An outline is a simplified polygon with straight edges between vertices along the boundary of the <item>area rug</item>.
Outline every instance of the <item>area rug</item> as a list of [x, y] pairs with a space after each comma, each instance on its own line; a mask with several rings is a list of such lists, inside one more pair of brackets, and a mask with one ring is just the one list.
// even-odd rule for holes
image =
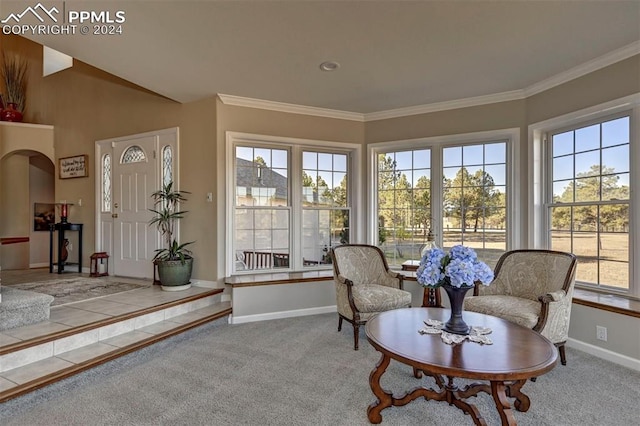
[[144, 287], [145, 285], [131, 283], [110, 281], [94, 278], [74, 277], [76, 278], [59, 279], [11, 285], [9, 286], [13, 288], [47, 294], [53, 296], [54, 300], [50, 306], [54, 306], [66, 304], [117, 293]]

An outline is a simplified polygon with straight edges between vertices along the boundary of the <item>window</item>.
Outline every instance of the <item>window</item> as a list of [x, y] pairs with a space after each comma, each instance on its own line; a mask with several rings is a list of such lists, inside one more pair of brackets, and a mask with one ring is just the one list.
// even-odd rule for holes
[[257, 269], [289, 268], [290, 263], [290, 226], [291, 208], [289, 200], [289, 150], [246, 146], [235, 146], [235, 183], [236, 181], [234, 243], [237, 258], [236, 270]]
[[228, 147], [234, 157], [229, 161], [232, 165], [233, 197], [228, 199], [229, 212], [232, 222], [230, 235], [232, 242], [228, 251], [228, 268], [231, 274], [253, 271], [294, 270], [329, 268], [330, 259], [329, 250], [336, 245], [351, 241], [351, 181], [350, 148], [343, 148], [344, 144], [307, 141], [261, 136], [249, 136], [229, 132]]
[[111, 212], [111, 154], [105, 154], [102, 159], [102, 171], [101, 175], [102, 179], [102, 204], [101, 202], [103, 212]]
[[173, 181], [173, 158], [172, 147], [169, 145], [162, 147], [162, 183], [164, 187], [169, 183]]
[[142, 162], [146, 161], [146, 157], [144, 152], [139, 146], [133, 145], [126, 150], [123, 154], [121, 162], [123, 164]]
[[519, 221], [513, 210], [519, 201], [513, 190], [517, 187], [518, 176], [512, 173], [510, 164], [517, 155], [519, 139], [519, 129], [442, 137], [408, 142], [373, 144], [371, 149], [377, 160], [375, 166], [375, 200], [372, 204], [376, 215], [370, 219], [374, 226], [373, 239], [383, 250], [390, 265], [399, 266], [406, 262], [419, 260], [430, 230], [435, 234], [438, 245], [447, 249], [459, 243], [473, 248], [484, 261], [493, 267], [502, 253], [509, 247], [517, 245], [520, 235], [509, 228]]
[[420, 258], [420, 246], [425, 244], [428, 232], [432, 228], [431, 201], [431, 151], [426, 149], [379, 153], [377, 165], [378, 232], [378, 243], [383, 249], [390, 264], [400, 264], [407, 260]]
[[348, 156], [343, 154], [309, 151], [303, 151], [302, 192], [302, 216], [303, 266], [307, 267], [330, 263], [329, 249], [339, 244], [345, 244], [349, 242], [349, 221], [350, 213], [348, 199], [348, 192], [347, 172]]
[[576, 285], [586, 288], [594, 288], [607, 293], [640, 297], [640, 268], [635, 267], [640, 261], [640, 239], [639, 226], [640, 197], [634, 196], [634, 185], [639, 179], [640, 151], [637, 146], [640, 141], [640, 95], [635, 94], [531, 125], [533, 170], [530, 188], [532, 195], [530, 238], [534, 247], [573, 252], [578, 258]]
[[629, 263], [630, 243], [629, 239], [630, 211], [630, 115], [619, 116], [550, 133], [547, 139], [549, 155], [550, 182], [552, 186], [547, 202], [548, 214], [550, 221], [548, 228], [550, 248], [574, 253], [578, 259], [576, 280], [598, 287], [609, 287], [629, 291]]
[[443, 215], [443, 247], [448, 248], [459, 243], [474, 248], [487, 264], [495, 266], [500, 255], [506, 251], [507, 166], [506, 161], [507, 142], [493, 142], [461, 146], [445, 147], [443, 151]]

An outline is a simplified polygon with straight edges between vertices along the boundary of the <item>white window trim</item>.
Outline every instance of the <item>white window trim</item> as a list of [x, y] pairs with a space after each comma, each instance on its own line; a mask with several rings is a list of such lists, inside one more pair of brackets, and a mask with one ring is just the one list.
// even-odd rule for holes
[[[549, 248], [547, 228], [548, 214], [545, 205], [549, 190], [547, 163], [548, 148], [544, 140], [546, 134], [559, 128], [570, 126], [609, 116], [626, 111], [631, 111], [630, 136], [630, 182], [635, 183], [640, 182], [640, 115], [640, 93], [631, 95], [543, 121], [532, 124], [528, 127], [528, 156], [533, 159], [528, 178], [529, 206], [529, 216], [528, 239], [530, 248]], [[640, 197], [635, 186], [631, 189], [630, 212], [629, 245], [630, 254], [629, 289], [628, 294], [635, 297], [640, 297], [640, 217]]]
[[[362, 176], [361, 160], [362, 156], [362, 146], [359, 144], [317, 140], [264, 135], [227, 131], [226, 136], [225, 154], [226, 162], [225, 181], [226, 185], [225, 210], [225, 241], [232, 242], [233, 232], [232, 226], [235, 207], [234, 206], [235, 188], [233, 187], [234, 179], [235, 152], [233, 148], [236, 144], [246, 144], [250, 146], [257, 144], [269, 144], [284, 147], [300, 147], [316, 149], [337, 149], [345, 151], [351, 151], [349, 174], [350, 207], [351, 211], [350, 238], [351, 242], [357, 242], [361, 240], [361, 232], [364, 212], [362, 208], [357, 207], [363, 205]], [[225, 262], [225, 276], [232, 276], [234, 256], [233, 244], [224, 244]], [[301, 170], [301, 160], [293, 154], [290, 159], [291, 170]], [[292, 240], [291, 250], [299, 251], [302, 243], [300, 234], [296, 232], [297, 237]], [[297, 188], [301, 186], [301, 177], [294, 174], [290, 177], [291, 181], [290, 188]], [[300, 228], [301, 219], [293, 209], [292, 220], [292, 226], [295, 230]], [[301, 195], [292, 190], [291, 199], [291, 207], [300, 204]], [[248, 273], [274, 273], [273, 269], [266, 271], [251, 271]]]
[[[368, 159], [367, 172], [369, 185], [366, 189], [368, 196], [367, 204], [368, 212], [367, 241], [371, 244], [377, 244], [377, 203], [377, 155], [382, 152], [430, 148], [441, 148], [450, 145], [460, 145], [476, 143], [485, 143], [500, 140], [507, 140], [507, 201], [506, 246], [507, 250], [520, 246], [522, 240], [521, 227], [521, 219], [517, 209], [521, 205], [520, 196], [520, 174], [515, 172], [520, 158], [520, 128], [514, 128], [505, 129], [450, 135], [375, 143], [368, 145], [367, 150]], [[431, 180], [438, 182], [442, 181], [442, 158], [440, 149], [431, 150], [432, 163]], [[433, 231], [439, 244], [441, 244], [442, 232], [441, 228], [442, 220], [442, 209], [434, 209], [432, 213], [434, 226]], [[432, 197], [432, 206], [442, 205], [441, 194], [433, 192]]]

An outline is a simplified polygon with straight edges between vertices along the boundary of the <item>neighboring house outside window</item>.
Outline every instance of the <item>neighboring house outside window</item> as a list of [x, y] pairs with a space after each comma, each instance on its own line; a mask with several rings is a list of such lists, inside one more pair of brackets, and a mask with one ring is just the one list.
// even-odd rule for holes
[[513, 212], [519, 202], [514, 192], [518, 181], [511, 164], [518, 150], [519, 134], [517, 128], [509, 130], [433, 138], [406, 142], [374, 144], [370, 149], [375, 159], [374, 186], [374, 200], [370, 203], [376, 215], [369, 218], [374, 226], [373, 241], [382, 248], [390, 265], [399, 266], [408, 261], [418, 261], [430, 231], [435, 235], [438, 245], [446, 249], [458, 244], [474, 247], [483, 261], [493, 266], [504, 251], [518, 243], [520, 234], [511, 229], [519, 219]]
[[228, 264], [231, 273], [258, 271], [330, 268], [329, 251], [334, 245], [350, 242], [350, 207], [349, 150], [338, 146], [317, 148], [324, 143], [304, 145], [315, 141], [299, 141], [262, 136], [260, 141], [245, 141], [242, 137], [231, 134], [229, 148], [233, 155], [231, 162], [233, 197], [228, 197], [228, 202], [231, 207], [230, 249], [227, 255], [231, 260]]
[[533, 209], [534, 221], [541, 231], [534, 234], [536, 246], [574, 253], [578, 260], [576, 279], [577, 285], [612, 293], [640, 295], [639, 268], [634, 268], [634, 259], [638, 259], [637, 244], [638, 215], [639, 199], [633, 196], [640, 166], [638, 148], [640, 132], [637, 128], [640, 121], [640, 95], [601, 105], [531, 126], [534, 136], [534, 154], [541, 159], [541, 168], [534, 173], [533, 188], [539, 189], [535, 196], [538, 201]]

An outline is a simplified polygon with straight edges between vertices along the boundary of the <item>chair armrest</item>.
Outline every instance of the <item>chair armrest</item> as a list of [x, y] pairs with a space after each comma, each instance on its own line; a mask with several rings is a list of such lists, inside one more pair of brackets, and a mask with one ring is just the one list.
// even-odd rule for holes
[[538, 297], [538, 299], [542, 304], [547, 303], [556, 302], [561, 300], [567, 296], [565, 291], [563, 290], [557, 290], [557, 291], [549, 293], [546, 294]]
[[334, 280], [338, 283], [345, 285], [348, 287], [352, 287], [353, 286], [353, 282], [347, 278], [342, 275], [338, 275], [337, 277], [334, 277]]
[[386, 270], [386, 274], [381, 278], [384, 278], [384, 281], [375, 283], [382, 285], [395, 288], [403, 289], [403, 285], [404, 275], [390, 270]]

